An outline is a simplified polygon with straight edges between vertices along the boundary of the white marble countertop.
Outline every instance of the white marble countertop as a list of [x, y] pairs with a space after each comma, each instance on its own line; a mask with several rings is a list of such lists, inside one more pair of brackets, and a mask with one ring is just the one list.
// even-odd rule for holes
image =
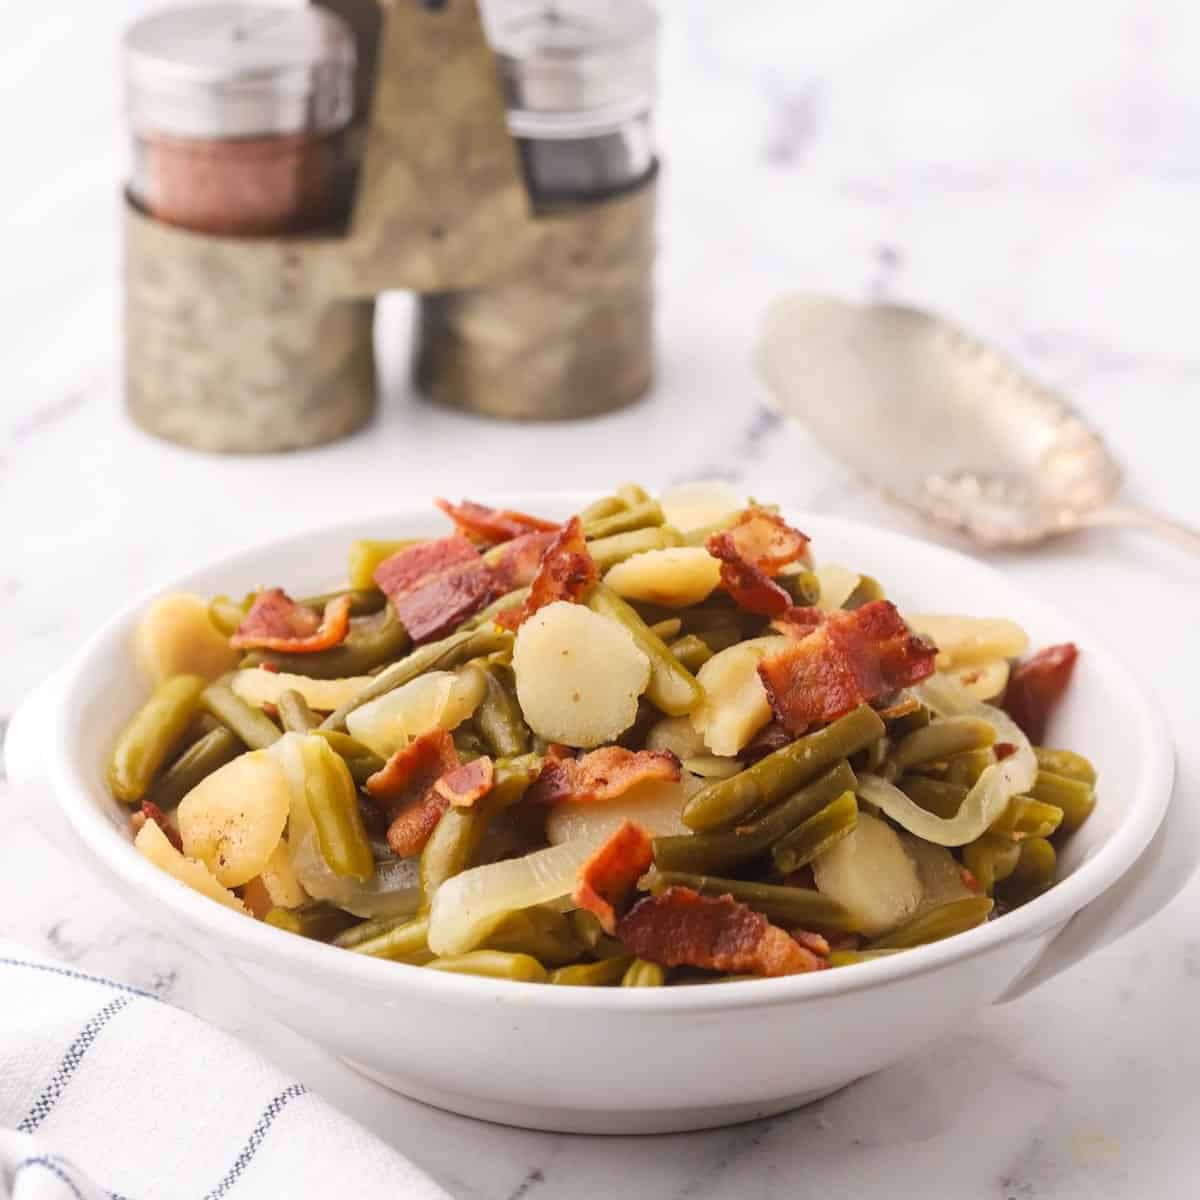
[[[767, 300], [792, 286], [917, 301], [953, 314], [1077, 398], [1127, 462], [1131, 496], [1200, 519], [1194, 282], [1199, 278], [1200, 9], [1184, 3], [917, 0], [817, 7], [762, 0], [753, 9], [701, 0], [667, 16], [661, 137], [666, 149], [661, 235], [661, 371], [653, 399], [625, 413], [573, 426], [521, 427], [485, 423], [422, 405], [405, 388], [408, 301], [398, 296], [380, 319], [389, 387], [374, 427], [329, 449], [268, 459], [206, 457], [154, 442], [132, 429], [119, 411], [116, 185], [122, 158], [113, 40], [136, 1], [40, 10], [33, 21], [11, 0], [0, 1], [14, 35], [0, 53], [11, 162], [23, 164], [5, 196], [2, 308], [7, 386], [0, 414], [0, 596], [5, 609], [0, 718], [127, 595], [216, 552], [341, 512], [374, 511], [433, 489], [482, 497], [504, 487], [604, 486], [621, 476], [657, 483], [713, 472], [743, 481], [759, 496], [903, 527], [908, 524], [766, 411], [748, 357]], [[988, 1014], [926, 1053], [799, 1113], [725, 1131], [651, 1139], [596, 1139], [521, 1132], [450, 1116], [384, 1092], [215, 987], [201, 962], [97, 885], [34, 830], [18, 796], [0, 786], [0, 933], [156, 991], [230, 1026], [411, 1156], [460, 1198], [779, 1197], [1129, 1198], [1194, 1196], [1200, 1068], [1195, 1012], [1200, 995], [1200, 885], [1151, 923], [1028, 998]], [[1097, 533], [1000, 562], [1103, 635], [1170, 704], [1182, 755], [1194, 761], [1195, 604], [1200, 563], [1133, 534]]]

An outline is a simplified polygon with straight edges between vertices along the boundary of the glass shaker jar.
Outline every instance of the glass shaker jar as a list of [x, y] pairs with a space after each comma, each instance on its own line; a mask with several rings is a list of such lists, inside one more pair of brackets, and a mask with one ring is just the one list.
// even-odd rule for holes
[[318, 6], [284, 7], [268, 4], [206, 4], [163, 11], [142, 19], [128, 31], [124, 44], [127, 108], [134, 146], [129, 196], [146, 213], [164, 222], [204, 233], [245, 236], [277, 236], [336, 227], [348, 209], [351, 164], [346, 134], [354, 109], [355, 50], [352, 32], [342, 17]]

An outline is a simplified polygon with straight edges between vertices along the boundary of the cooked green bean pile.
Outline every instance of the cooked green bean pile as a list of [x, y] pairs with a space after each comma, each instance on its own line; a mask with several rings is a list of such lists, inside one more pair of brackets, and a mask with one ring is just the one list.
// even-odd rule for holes
[[107, 776], [113, 798], [131, 808], [136, 848], [186, 886], [279, 929], [356, 953], [446, 972], [567, 986], [656, 987], [796, 973], [865, 962], [964, 933], [1053, 886], [1059, 852], [1095, 807], [1096, 770], [1080, 753], [1040, 744], [1077, 656], [1072, 645], [1030, 655], [1026, 632], [1008, 619], [896, 612], [877, 579], [813, 558], [806, 536], [724, 484], [689, 484], [655, 497], [636, 485], [623, 486], [561, 525], [517, 512], [439, 501], [455, 530], [425, 539], [361, 540], [348, 547], [344, 586], [295, 601], [276, 585], [239, 598], [167, 595], [150, 605], [135, 634], [135, 659], [153, 689], [113, 745]]

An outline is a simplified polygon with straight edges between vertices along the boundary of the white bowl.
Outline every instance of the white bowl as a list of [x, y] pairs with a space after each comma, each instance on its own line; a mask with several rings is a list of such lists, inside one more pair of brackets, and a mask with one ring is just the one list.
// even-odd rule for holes
[[[998, 920], [949, 940], [853, 968], [761, 981], [662, 990], [554, 988], [438, 973], [351, 954], [250, 921], [188, 890], [136, 854], [130, 843], [127, 812], [106, 794], [103, 765], [113, 738], [145, 693], [128, 655], [132, 628], [148, 597], [142, 597], [98, 632], [67, 667], [38, 691], [13, 720], [6, 753], [14, 782], [46, 777], [85, 859], [144, 913], [160, 913], [181, 939], [254, 989], [258, 1004], [384, 1084], [442, 1108], [494, 1121], [552, 1130], [607, 1133], [658, 1132], [703, 1128], [772, 1114], [819, 1097], [939, 1039], [990, 1003], [1015, 997], [1156, 912], [1190, 875], [1198, 843], [1189, 809], [1176, 803], [1164, 828], [1173, 781], [1173, 753], [1162, 716], [1124, 668], [1077, 626], [991, 569], [940, 547], [821, 515], [788, 513], [813, 538], [818, 555], [860, 568], [882, 579], [902, 608], [1009, 616], [1027, 627], [1036, 645], [1073, 639], [1082, 650], [1073, 686], [1055, 718], [1051, 741], [1088, 753], [1101, 771], [1100, 800], [1094, 815], [1060, 858], [1066, 877], [1047, 894]], [[168, 583], [163, 589], [236, 594], [275, 581], [297, 594], [330, 586], [352, 538], [427, 535], [443, 527], [438, 515], [424, 504], [381, 517], [344, 522], [232, 555]], [[590, 497], [516, 495], [505, 503], [552, 516], [573, 512]]]

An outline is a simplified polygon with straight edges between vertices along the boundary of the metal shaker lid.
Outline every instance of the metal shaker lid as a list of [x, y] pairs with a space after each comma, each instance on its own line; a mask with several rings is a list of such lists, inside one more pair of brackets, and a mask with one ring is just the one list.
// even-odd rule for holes
[[124, 40], [126, 96], [130, 120], [134, 129], [183, 137], [217, 139], [335, 130], [349, 122], [354, 102], [355, 45], [351, 29], [339, 15], [318, 6], [289, 7], [261, 4], [208, 4], [165, 10], [142, 19], [128, 30]]
[[484, 0], [483, 12], [487, 34], [500, 63], [510, 106], [509, 125], [517, 136], [548, 137], [574, 137], [610, 129], [651, 109], [655, 88], [658, 19], [654, 9], [644, 0]]

